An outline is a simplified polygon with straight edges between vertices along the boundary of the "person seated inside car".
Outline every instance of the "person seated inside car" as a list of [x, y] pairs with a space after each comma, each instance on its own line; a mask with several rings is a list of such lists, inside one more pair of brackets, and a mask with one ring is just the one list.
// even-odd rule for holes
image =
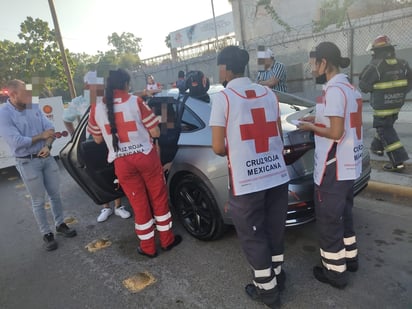
[[209, 78], [205, 76], [203, 72], [201, 71], [191, 71], [187, 74], [186, 81], [186, 89], [189, 89], [189, 96], [208, 103], [210, 102], [210, 98], [207, 92], [209, 89], [210, 85]]

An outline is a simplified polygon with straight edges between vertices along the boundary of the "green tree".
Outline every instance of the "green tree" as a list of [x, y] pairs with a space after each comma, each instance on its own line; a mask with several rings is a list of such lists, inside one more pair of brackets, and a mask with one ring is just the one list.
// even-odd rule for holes
[[166, 36], [164, 41], [166, 46], [170, 49], [172, 48], [171, 42], [171, 38], [170, 34]]
[[0, 41], [0, 87], [3, 88], [7, 83], [10, 79], [19, 78], [17, 79], [27, 80], [28, 72], [26, 64], [26, 52], [21, 43], [15, 43], [8, 40], [3, 40], [5, 41]]
[[354, 0], [344, 0], [341, 7], [340, 0], [324, 0], [321, 5], [321, 18], [317, 21], [313, 21], [313, 32], [319, 32], [323, 30], [330, 25], [335, 24], [338, 28], [342, 26], [343, 23], [347, 17], [348, 8], [354, 3]]
[[136, 37], [135, 35], [129, 32], [124, 32], [120, 35], [115, 32], [108, 36], [108, 43], [114, 47], [117, 54], [124, 54], [128, 53], [137, 55], [141, 50], [140, 44], [141, 42], [141, 38]]
[[[18, 36], [23, 42], [21, 46], [26, 52], [26, 59], [25, 63], [26, 67], [26, 80], [32, 77], [44, 77], [45, 79], [44, 91], [43, 95], [53, 95], [53, 90], [56, 89], [68, 90], [68, 85], [59, 48], [56, 41], [55, 32], [49, 28], [48, 23], [40, 19], [34, 19], [31, 17], [27, 17], [25, 21], [20, 26], [20, 32]], [[68, 56], [68, 61], [71, 68], [74, 64], [73, 61]]]

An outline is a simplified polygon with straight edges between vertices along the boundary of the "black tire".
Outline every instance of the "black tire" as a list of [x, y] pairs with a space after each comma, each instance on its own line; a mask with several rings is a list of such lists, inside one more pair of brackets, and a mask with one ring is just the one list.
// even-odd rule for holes
[[210, 190], [201, 179], [193, 175], [186, 175], [180, 179], [179, 179], [173, 191], [172, 203], [175, 213], [189, 234], [200, 240], [214, 240], [219, 238], [225, 233], [225, 224], [224, 224], [216, 201]]

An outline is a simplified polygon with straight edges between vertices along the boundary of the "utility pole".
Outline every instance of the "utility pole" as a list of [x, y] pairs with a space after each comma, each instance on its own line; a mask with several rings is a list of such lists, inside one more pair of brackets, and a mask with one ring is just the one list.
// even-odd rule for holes
[[213, 16], [214, 24], [215, 33], [216, 43], [215, 43], [216, 45], [215, 48], [217, 52], [219, 48], [218, 45], [218, 37], [217, 26], [216, 21], [214, 8], [214, 4], [213, 0], [211, 0], [211, 4]]
[[53, 21], [56, 34], [56, 38], [59, 46], [62, 58], [63, 65], [65, 70], [66, 76], [68, 80], [68, 84], [70, 93], [72, 99], [76, 97], [76, 93], [70, 69], [64, 47], [58, 22], [58, 21], [54, 5], [53, 0], [48, 0], [50, 9], [52, 16]]

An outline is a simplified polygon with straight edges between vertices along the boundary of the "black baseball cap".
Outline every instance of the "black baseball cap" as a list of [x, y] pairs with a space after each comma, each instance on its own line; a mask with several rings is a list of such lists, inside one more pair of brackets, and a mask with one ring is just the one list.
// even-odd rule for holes
[[315, 50], [310, 52], [310, 58], [317, 58], [315, 59], [320, 60], [323, 58], [335, 65], [344, 68], [348, 67], [350, 63], [350, 59], [346, 57], [342, 57], [339, 49], [334, 43], [330, 42], [322, 42], [316, 46]]

